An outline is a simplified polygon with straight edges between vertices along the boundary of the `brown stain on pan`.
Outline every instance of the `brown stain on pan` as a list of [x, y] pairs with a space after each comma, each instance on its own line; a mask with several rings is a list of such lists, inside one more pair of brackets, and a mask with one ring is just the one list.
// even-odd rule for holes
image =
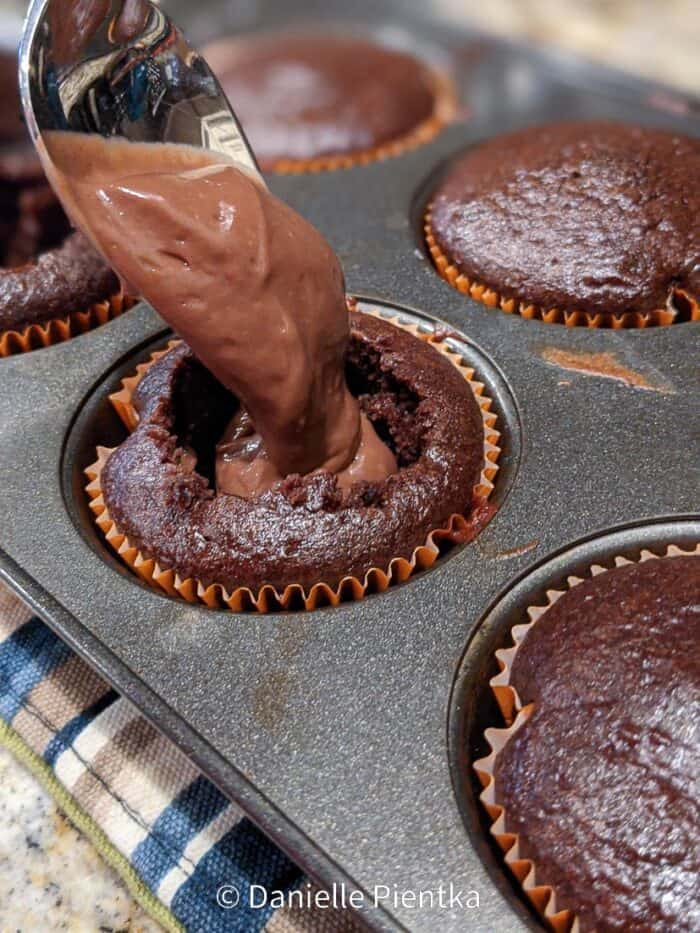
[[294, 685], [295, 679], [294, 675], [291, 671], [281, 670], [276, 670], [269, 673], [265, 680], [253, 687], [252, 698], [253, 714], [256, 721], [265, 731], [273, 735], [277, 734], [287, 706], [287, 702]]
[[301, 685], [295, 663], [296, 659], [303, 651], [311, 633], [309, 625], [302, 619], [296, 618], [292, 620], [281, 620], [277, 631], [276, 646], [279, 651], [279, 661], [275, 669], [261, 677], [260, 681], [252, 688], [252, 701], [253, 715], [256, 721], [265, 731], [274, 736], [279, 734], [290, 697]]
[[484, 556], [488, 558], [497, 560], [514, 558], [520, 556], [533, 550], [539, 546], [539, 539], [533, 539], [522, 545], [514, 546], [504, 550], [492, 550], [477, 538], [477, 545]]
[[668, 383], [661, 379], [652, 381], [650, 376], [645, 375], [620, 361], [614, 352], [607, 351], [596, 353], [563, 349], [545, 345], [538, 353], [544, 361], [559, 368], [585, 375], [614, 380], [630, 387], [667, 394], [672, 394], [674, 390]]

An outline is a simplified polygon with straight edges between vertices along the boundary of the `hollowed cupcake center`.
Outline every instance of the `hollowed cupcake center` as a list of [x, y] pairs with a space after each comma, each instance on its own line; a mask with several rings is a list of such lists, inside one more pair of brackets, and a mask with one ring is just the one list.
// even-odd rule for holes
[[[357, 398], [362, 411], [372, 423], [377, 433], [394, 454], [400, 467], [407, 467], [416, 462], [422, 454], [425, 427], [418, 416], [419, 398], [413, 390], [381, 367], [379, 351], [353, 336], [349, 344], [346, 359], [346, 380], [351, 393]], [[172, 406], [172, 426], [179, 446], [194, 459], [197, 472], [208, 480], [210, 487], [215, 489], [216, 446], [239, 406], [238, 400], [220, 384], [198, 360], [190, 358], [179, 367], [175, 378]]]

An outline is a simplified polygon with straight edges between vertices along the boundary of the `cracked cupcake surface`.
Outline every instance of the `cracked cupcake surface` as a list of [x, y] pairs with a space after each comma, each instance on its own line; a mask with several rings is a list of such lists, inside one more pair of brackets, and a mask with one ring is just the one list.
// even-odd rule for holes
[[700, 823], [700, 650], [700, 556], [679, 556], [651, 559], [606, 571], [569, 589], [534, 622], [515, 653], [510, 681], [524, 707], [533, 703], [532, 715], [511, 734], [495, 760], [495, 802], [505, 810], [505, 833], [518, 834], [519, 858], [533, 860], [537, 885], [553, 886], [558, 910], [572, 910], [582, 931], [648, 931], [689, 930], [698, 928], [697, 884], [700, 862], [697, 840]]
[[452, 515], [470, 513], [484, 461], [484, 431], [481, 412], [469, 385], [454, 365], [434, 348], [390, 323], [356, 312], [351, 315], [351, 337], [346, 358], [346, 379], [364, 414], [396, 456], [400, 471], [377, 483], [359, 482], [344, 491], [331, 471], [319, 470], [305, 476], [292, 475], [252, 500], [215, 492], [215, 445], [238, 403], [201, 365], [183, 343], [151, 365], [134, 392], [133, 402], [140, 419], [135, 431], [110, 455], [100, 475], [104, 502], [116, 526], [140, 551], [181, 575], [230, 588], [241, 587], [336, 584], [349, 574], [360, 578], [372, 567], [385, 567], [396, 557], [409, 558], [433, 530], [446, 526]]
[[581, 122], [530, 127], [477, 144], [452, 163], [431, 199], [429, 227], [439, 251], [464, 276], [501, 296], [541, 308], [608, 316], [662, 310], [671, 299], [685, 310], [687, 301], [700, 301], [700, 140], [672, 132], [619, 123]]

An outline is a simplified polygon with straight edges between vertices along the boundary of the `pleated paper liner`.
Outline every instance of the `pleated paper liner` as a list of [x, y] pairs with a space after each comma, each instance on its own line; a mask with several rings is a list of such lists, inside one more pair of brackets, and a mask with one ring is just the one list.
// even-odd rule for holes
[[[445, 527], [432, 530], [424, 544], [416, 548], [410, 558], [395, 557], [386, 568], [370, 567], [362, 579], [349, 575], [333, 587], [321, 581], [307, 589], [294, 582], [281, 591], [268, 584], [255, 591], [243, 586], [230, 591], [217, 582], [207, 585], [194, 578], [182, 579], [175, 570], [161, 566], [157, 561], [143, 553], [120, 531], [111, 517], [103, 498], [100, 480], [102, 470], [114, 448], [97, 447], [97, 461], [85, 470], [88, 481], [86, 488], [96, 523], [110, 545], [130, 568], [149, 585], [172, 596], [178, 596], [190, 602], [216, 608], [227, 607], [233, 611], [309, 610], [361, 599], [369, 593], [383, 592], [391, 585], [405, 581], [414, 573], [432, 566], [446, 546], [468, 542], [478, 532], [481, 521], [492, 511], [488, 501], [493, 489], [498, 466], [500, 434], [496, 428], [496, 414], [491, 411], [492, 401], [484, 392], [484, 385], [474, 379], [474, 370], [465, 364], [460, 356], [431, 333], [426, 334], [414, 325], [368, 310], [364, 311], [409, 331], [445, 355], [468, 382], [481, 411], [484, 431], [484, 465], [473, 495], [474, 511], [468, 516], [453, 514]], [[128, 430], [132, 431], [138, 422], [138, 415], [131, 402], [132, 393], [149, 367], [180, 341], [173, 340], [163, 349], [152, 354], [149, 360], [139, 365], [134, 375], [123, 380], [121, 389], [110, 396], [110, 400]]]
[[646, 312], [626, 312], [619, 314], [592, 313], [573, 309], [543, 308], [528, 302], [502, 296], [495, 290], [465, 275], [439, 245], [432, 229], [430, 207], [424, 220], [424, 232], [426, 245], [438, 274], [456, 290], [489, 307], [520, 316], [529, 320], [538, 320], [542, 322], [592, 328], [627, 329], [667, 326], [682, 321], [700, 321], [700, 306], [698, 300], [679, 287], [671, 292], [666, 307]]
[[347, 169], [399, 156], [431, 141], [449, 123], [453, 120], [457, 109], [456, 94], [452, 83], [446, 75], [436, 70], [432, 70], [432, 79], [434, 103], [433, 113], [408, 132], [400, 136], [370, 148], [353, 152], [327, 155], [306, 159], [283, 158], [274, 161], [269, 169], [273, 172], [283, 174], [319, 173]]
[[134, 300], [120, 292], [106, 300], [95, 304], [86, 310], [72, 312], [64, 317], [51, 319], [45, 322], [28, 325], [22, 329], [0, 332], [0, 357], [5, 357], [46, 347], [66, 341], [114, 319], [133, 306]]
[[[514, 626], [511, 631], [513, 645], [495, 652], [501, 671], [489, 683], [506, 723], [507, 728], [489, 728], [485, 730], [485, 737], [491, 750], [487, 756], [474, 762], [474, 768], [484, 788], [479, 798], [492, 820], [490, 831], [504, 854], [505, 861], [534, 907], [555, 933], [578, 933], [579, 925], [573, 910], [558, 909], [555, 888], [537, 882], [537, 869], [533, 860], [522, 857], [519, 850], [519, 836], [507, 830], [507, 814], [504, 807], [498, 803], [495, 776], [497, 756], [516, 732], [528, 721], [534, 710], [534, 703], [523, 706], [516, 689], [509, 683], [516, 654], [531, 628], [567, 590], [552, 589], [546, 592], [547, 605], [527, 608], [529, 622]], [[700, 555], [700, 543], [689, 551], [672, 544], [660, 555], [647, 549], [641, 550], [637, 562], [618, 555], [609, 566], [592, 565], [589, 570], [590, 577], [595, 577], [612, 569], [634, 563], [683, 555]], [[584, 582], [584, 578], [572, 576], [566, 579], [568, 590]]]

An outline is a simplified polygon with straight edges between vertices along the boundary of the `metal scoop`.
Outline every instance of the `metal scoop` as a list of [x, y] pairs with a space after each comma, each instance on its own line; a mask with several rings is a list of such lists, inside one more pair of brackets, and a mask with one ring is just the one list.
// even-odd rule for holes
[[52, 156], [41, 142], [46, 131], [64, 130], [120, 137], [133, 142], [168, 142], [200, 147], [222, 154], [262, 180], [255, 157], [221, 87], [203, 57], [186, 42], [178, 28], [160, 8], [147, 0], [33, 0], [26, 17], [20, 49], [19, 68], [20, 94], [29, 131], [49, 176]]

